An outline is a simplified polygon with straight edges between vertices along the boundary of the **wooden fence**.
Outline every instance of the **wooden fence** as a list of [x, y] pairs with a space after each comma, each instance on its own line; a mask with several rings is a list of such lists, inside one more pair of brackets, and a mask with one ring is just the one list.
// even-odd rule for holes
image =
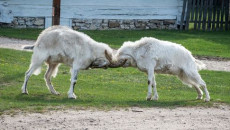
[[229, 3], [230, 0], [184, 0], [181, 18], [180, 25], [180, 30], [184, 30], [182, 29], [188, 30], [192, 25], [194, 29], [197, 30], [209, 30], [207, 31], [214, 30], [230, 30], [229, 6], [230, 2]]

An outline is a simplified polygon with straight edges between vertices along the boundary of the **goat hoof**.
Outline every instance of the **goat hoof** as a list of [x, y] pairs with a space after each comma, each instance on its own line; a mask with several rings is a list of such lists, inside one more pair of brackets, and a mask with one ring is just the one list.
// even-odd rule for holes
[[211, 100], [207, 98], [204, 99], [205, 102], [209, 102]]
[[67, 96], [69, 97], [67, 98], [72, 99], [76, 99], [78, 97], [74, 94], [72, 94]]
[[23, 95], [28, 95], [28, 92], [22, 92]]
[[157, 98], [146, 98], [147, 101], [157, 101], [159, 99]]
[[67, 97], [70, 99], [74, 99], [78, 98], [73, 96], [71, 97]]
[[202, 98], [202, 96], [199, 96], [195, 99], [197, 100], [201, 100]]
[[150, 93], [149, 95], [147, 95], [146, 99], [147, 101], [151, 101], [152, 99], [152, 97]]
[[146, 99], [147, 101], [151, 101], [152, 99], [148, 97]]
[[55, 95], [60, 95], [60, 93], [55, 91], [56, 92], [50, 92]]
[[22, 90], [22, 94], [27, 95], [28, 95], [28, 91], [26, 90]]
[[153, 95], [152, 100], [157, 101], [158, 99], [158, 95], [155, 96], [154, 97]]
[[152, 100], [157, 101], [158, 101], [158, 98], [152, 98]]

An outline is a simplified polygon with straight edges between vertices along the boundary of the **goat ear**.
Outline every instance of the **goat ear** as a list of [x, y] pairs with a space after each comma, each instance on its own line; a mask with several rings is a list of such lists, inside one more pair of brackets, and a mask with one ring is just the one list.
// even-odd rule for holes
[[111, 63], [112, 61], [112, 55], [107, 52], [109, 51], [105, 50], [105, 56]]

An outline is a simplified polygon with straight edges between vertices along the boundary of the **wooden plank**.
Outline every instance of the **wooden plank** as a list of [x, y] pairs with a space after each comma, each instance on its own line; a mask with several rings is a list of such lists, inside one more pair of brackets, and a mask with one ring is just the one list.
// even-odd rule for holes
[[191, 8], [192, 2], [192, 0], [188, 0], [187, 9], [186, 15], [186, 19], [185, 30], [188, 30], [189, 29], [190, 15]]
[[5, 5], [0, 5], [0, 22], [5, 23], [11, 23], [13, 20], [13, 14], [11, 10], [7, 7], [3, 6]]
[[18, 6], [12, 5], [8, 5], [9, 10], [12, 10], [12, 12], [14, 16], [25, 17], [50, 17], [52, 14], [52, 6], [44, 6], [32, 5], [34, 6], [28, 5], [16, 5]]
[[207, 14], [208, 4], [208, 0], [204, 0], [204, 5], [203, 18], [202, 26], [202, 30], [206, 30], [206, 24]]
[[[177, 19], [178, 11], [178, 7], [180, 8], [182, 0], [155, 0], [157, 1], [149, 0], [145, 0], [143, 3], [143, 0], [123, 0], [119, 1], [109, 0], [61, 0], [61, 11], [60, 18], [65, 19], [61, 21], [69, 21], [69, 19], [77, 18], [82, 19], [162, 19]], [[15, 16], [22, 17], [44, 17], [50, 21], [52, 15], [53, 7], [52, 9], [53, 0], [41, 0], [37, 1], [33, 0], [0, 0], [0, 5], [2, 4], [6, 5], [8, 10], [11, 10], [13, 15], [9, 22], [11, 22]], [[47, 20], [44, 22], [48, 23]]]
[[52, 0], [35, 0], [37, 1], [33, 0], [0, 0], [0, 4], [5, 3], [5, 4], [17, 6], [18, 5], [31, 5], [44, 6], [48, 6], [46, 5], [52, 6]]
[[212, 12], [213, 4], [213, 0], [210, 0], [208, 4], [208, 21], [207, 30], [210, 31], [211, 29], [211, 20]]
[[195, 6], [196, 0], [192, 0], [192, 4], [191, 17], [190, 21], [193, 22], [194, 22], [194, 18], [195, 10], [196, 4]]
[[195, 31], [197, 29], [197, 25], [198, 13], [200, 7], [200, 3], [199, 0], [194, 0], [197, 2], [195, 10], [195, 16], [194, 27]]
[[204, 0], [199, 1], [201, 2], [199, 11], [199, 15], [198, 28], [200, 30], [202, 18], [202, 13], [203, 15], [202, 11], [203, 13], [203, 4]]
[[115, 6], [132, 7], [167, 7], [174, 6], [172, 7], [178, 6], [178, 0], [143, 0], [145, 1], [141, 0], [63, 0], [62, 3], [62, 5], [77, 6], [102, 6], [106, 7]]
[[223, 21], [224, 15], [224, 1], [222, 0], [221, 3], [222, 1], [221, 6], [221, 21], [220, 30], [223, 30], [223, 26], [224, 20]]
[[225, 30], [228, 30], [229, 22], [228, 15], [229, 17], [229, 0], [225, 0]]
[[46, 17], [45, 20], [45, 28], [47, 28], [51, 26], [52, 26], [52, 17]]
[[212, 18], [212, 30], [215, 30], [216, 19], [216, 15], [217, 11], [216, 13], [217, 0], [213, 0], [213, 10], [212, 15], [213, 13]]
[[220, 6], [221, 4], [219, 0], [217, 0], [217, 15], [216, 22], [217, 20], [216, 25], [216, 30], [219, 30], [220, 28], [219, 23], [220, 25], [220, 9], [221, 7]]
[[178, 15], [178, 11], [177, 7], [167, 8], [155, 8], [151, 7], [151, 8], [138, 7], [132, 8], [134, 7], [119, 7], [121, 6], [115, 7], [93, 6], [70, 6], [62, 5], [61, 8], [61, 18], [69, 18], [88, 19], [176, 19], [177, 13]]
[[182, 30], [183, 29], [184, 19], [185, 10], [187, 3], [188, 0], [183, 0], [183, 5], [181, 18], [180, 25], [180, 30]]

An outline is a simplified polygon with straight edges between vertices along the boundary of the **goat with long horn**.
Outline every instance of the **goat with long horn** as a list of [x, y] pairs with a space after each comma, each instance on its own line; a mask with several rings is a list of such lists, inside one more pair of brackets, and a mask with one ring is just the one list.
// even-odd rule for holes
[[101, 43], [95, 41], [85, 34], [80, 32], [75, 31], [67, 27], [61, 26], [54, 26], [44, 30], [39, 36], [34, 46], [33, 46], [28, 49], [33, 49], [33, 54], [31, 59], [31, 63], [29, 68], [25, 75], [25, 79], [22, 88], [22, 93], [28, 94], [27, 87], [27, 83], [29, 79], [32, 74], [40, 74], [40, 69], [43, 63], [46, 62], [48, 67], [45, 76], [46, 85], [52, 94], [59, 94], [54, 88], [51, 82], [51, 76], [56, 76], [58, 69], [59, 63], [63, 63], [71, 67], [71, 82], [70, 87], [68, 93], [68, 98], [76, 99], [76, 95], [74, 93], [74, 87], [77, 81], [78, 74], [80, 70], [91, 68], [98, 68], [117, 67], [121, 66], [125, 63], [119, 65], [111, 64], [110, 63], [105, 56], [105, 50], [108, 55], [112, 55], [113, 51], [107, 44]]

